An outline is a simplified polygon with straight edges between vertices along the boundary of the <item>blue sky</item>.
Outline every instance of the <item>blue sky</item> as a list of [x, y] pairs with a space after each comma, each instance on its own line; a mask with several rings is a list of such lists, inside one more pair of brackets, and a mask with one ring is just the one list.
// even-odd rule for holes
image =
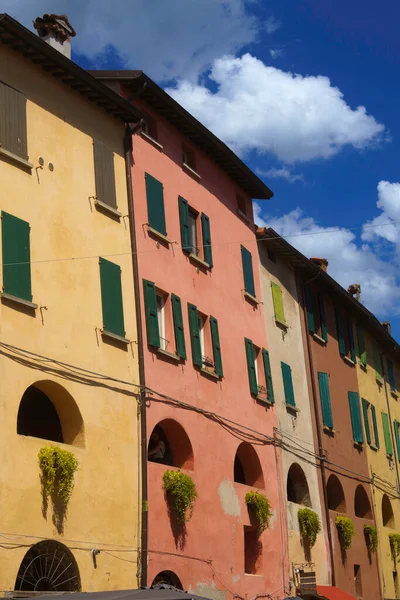
[[264, 179], [274, 192], [274, 199], [256, 206], [257, 222], [273, 227], [308, 256], [323, 256], [329, 259], [329, 271], [345, 288], [351, 283], [361, 283], [362, 301], [382, 320], [391, 320], [393, 335], [400, 340], [400, 280], [398, 273], [400, 235], [400, 122], [398, 118], [398, 100], [400, 96], [400, 78], [395, 76], [400, 58], [399, 28], [400, 4], [394, 0], [346, 0], [151, 0], [84, 0], [2, 0], [2, 9], [29, 26], [35, 17], [46, 12], [67, 13], [78, 34], [73, 40], [74, 59], [86, 68], [142, 68], [226, 142]]

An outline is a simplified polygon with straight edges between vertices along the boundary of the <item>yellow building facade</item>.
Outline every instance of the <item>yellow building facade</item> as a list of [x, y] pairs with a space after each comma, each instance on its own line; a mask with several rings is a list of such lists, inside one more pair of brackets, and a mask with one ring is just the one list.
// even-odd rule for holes
[[[0, 590], [55, 591], [124, 589], [137, 587], [140, 534], [140, 425], [138, 404], [139, 382], [135, 301], [124, 150], [125, 120], [135, 121], [134, 109], [113, 93], [101, 85], [45, 43], [11, 19], [0, 15], [0, 124], [0, 183], [2, 290], [0, 301], [0, 398], [1, 447]], [[72, 493], [67, 504], [60, 499], [60, 482], [65, 481], [61, 453], [55, 452], [57, 475], [52, 494], [46, 499], [37, 455], [42, 448], [56, 448], [70, 452], [78, 462]]]

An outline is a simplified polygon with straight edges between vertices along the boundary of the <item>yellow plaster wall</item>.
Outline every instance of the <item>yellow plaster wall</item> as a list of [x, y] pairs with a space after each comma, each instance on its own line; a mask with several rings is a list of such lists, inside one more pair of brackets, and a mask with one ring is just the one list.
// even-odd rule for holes
[[[133, 394], [137, 389], [128, 383], [138, 383], [138, 361], [133, 278], [127, 218], [117, 221], [95, 209], [89, 197], [95, 194], [92, 138], [97, 138], [114, 150], [118, 210], [124, 215], [128, 213], [123, 146], [124, 128], [122, 124], [16, 53], [1, 45], [0, 79], [27, 95], [27, 123], [29, 160], [37, 167], [39, 155], [44, 158], [45, 168], [27, 171], [0, 158], [0, 208], [31, 223], [32, 301], [40, 306], [33, 315], [22, 308], [0, 301], [0, 453], [3, 459], [0, 474], [0, 590], [13, 590], [20, 563], [29, 546], [43, 538], [57, 539], [71, 548], [79, 567], [83, 591], [137, 587], [137, 549], [139, 538], [139, 464], [137, 400]], [[84, 424], [84, 447], [62, 445], [76, 454], [80, 464], [63, 534], [57, 532], [52, 522], [51, 506], [46, 518], [43, 513], [37, 456], [39, 449], [50, 442], [17, 434], [16, 425], [20, 399], [28, 386], [43, 380], [60, 383], [77, 402]], [[103, 341], [99, 332], [102, 326], [99, 255], [121, 265], [126, 337], [134, 342], [125, 349]], [[51, 358], [51, 362], [5, 349], [4, 343]], [[56, 364], [55, 360], [72, 364], [91, 373], [78, 373]], [[95, 547], [101, 550], [95, 567], [89, 550]], [[92, 371], [126, 382], [122, 383], [96, 377]], [[48, 161], [54, 164], [54, 173], [48, 169]]]

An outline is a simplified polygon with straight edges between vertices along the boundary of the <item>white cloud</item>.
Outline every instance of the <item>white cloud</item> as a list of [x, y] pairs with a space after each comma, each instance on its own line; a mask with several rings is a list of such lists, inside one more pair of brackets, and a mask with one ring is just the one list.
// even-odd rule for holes
[[283, 50], [277, 48], [273, 48], [269, 50], [270, 55], [272, 59], [276, 59], [283, 55]]
[[268, 34], [272, 34], [281, 27], [281, 22], [277, 20], [274, 16], [270, 16], [266, 21], [265, 24], [265, 28]]
[[298, 181], [304, 182], [304, 176], [301, 174], [297, 174], [293, 173], [290, 169], [286, 167], [280, 168], [271, 168], [265, 171], [260, 169], [256, 169], [257, 174], [268, 179], [283, 179], [291, 183]]
[[242, 155], [249, 151], [270, 152], [286, 163], [303, 162], [318, 158], [329, 158], [347, 146], [362, 149], [378, 143], [384, 138], [385, 128], [361, 106], [353, 109], [346, 103], [340, 90], [332, 85], [326, 76], [304, 76], [283, 71], [267, 65], [250, 54], [245, 54], [240, 59], [228, 55], [213, 61], [210, 79], [217, 84], [217, 90], [213, 92], [203, 86], [182, 79], [176, 87], [167, 90], [172, 96], [236, 151]]
[[382, 210], [381, 214], [371, 221], [367, 222], [363, 229], [362, 238], [365, 241], [374, 241], [381, 237], [389, 242], [399, 245], [400, 241], [400, 183], [392, 183], [385, 181], [380, 181], [378, 185], [378, 196], [377, 207]]

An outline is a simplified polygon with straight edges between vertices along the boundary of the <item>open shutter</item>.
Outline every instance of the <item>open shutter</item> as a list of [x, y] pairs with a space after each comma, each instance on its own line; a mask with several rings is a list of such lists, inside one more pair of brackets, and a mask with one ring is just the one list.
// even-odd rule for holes
[[315, 326], [315, 321], [313, 307], [313, 302], [311, 290], [309, 285], [304, 285], [304, 289], [305, 299], [307, 314], [308, 328], [311, 333], [316, 333]]
[[351, 419], [353, 435], [353, 440], [358, 443], [363, 444], [363, 434], [361, 418], [360, 406], [358, 393], [354, 392], [348, 392], [349, 403]]
[[376, 378], [378, 381], [382, 381], [382, 373], [381, 362], [379, 353], [378, 349], [374, 346], [374, 359], [376, 375]]
[[180, 223], [181, 235], [181, 239], [182, 249], [186, 251], [190, 251], [191, 249], [190, 235], [189, 226], [189, 206], [187, 201], [183, 197], [179, 196], [178, 200], [179, 206]]
[[191, 340], [192, 358], [193, 363], [195, 366], [202, 367], [202, 358], [200, 337], [198, 312], [196, 306], [188, 303], [188, 308], [189, 324]]
[[148, 214], [148, 220], [150, 227], [165, 236], [167, 235], [165, 217], [163, 187], [162, 183], [147, 173], [145, 173], [146, 191]]
[[320, 293], [318, 293], [318, 303], [320, 314], [321, 332], [323, 340], [326, 342], [328, 341], [327, 327], [324, 306], [323, 295]]
[[356, 362], [356, 353], [354, 340], [353, 327], [352, 320], [348, 316], [347, 323], [348, 333], [350, 349], [350, 355], [351, 359], [355, 364]]
[[396, 420], [394, 420], [394, 428], [396, 444], [398, 460], [400, 461], [400, 440], [399, 427], [400, 423]]
[[112, 150], [104, 144], [97, 140], [93, 140], [95, 178], [96, 196], [98, 200], [113, 208], [117, 208], [116, 194], [114, 160], [114, 154]]
[[100, 273], [103, 320], [103, 329], [106, 331], [125, 338], [122, 292], [121, 277], [121, 270], [120, 266], [100, 257]]
[[269, 353], [266, 349], [262, 349], [263, 362], [264, 366], [268, 400], [272, 403], [274, 403], [274, 393], [272, 379], [271, 369], [270, 364]]
[[183, 322], [181, 301], [179, 297], [174, 294], [171, 294], [171, 298], [173, 317], [176, 348], [176, 353], [180, 358], [185, 359], [187, 358]]
[[329, 378], [327, 373], [318, 372], [318, 379], [320, 396], [322, 412], [323, 425], [331, 429], [333, 428], [333, 421], [331, 403], [329, 385]]
[[285, 324], [286, 323], [285, 318], [282, 291], [279, 285], [278, 286], [275, 282], [271, 282], [272, 295], [273, 299], [274, 310], [275, 318], [278, 322]]
[[388, 377], [390, 385], [391, 391], [394, 392], [396, 391], [395, 379], [394, 375], [394, 371], [393, 364], [391, 360], [387, 359]]
[[281, 366], [284, 389], [285, 400], [286, 404], [291, 406], [295, 406], [295, 400], [292, 377], [291, 367], [285, 363], [281, 361]]
[[154, 283], [147, 280], [143, 280], [144, 302], [147, 335], [148, 344], [157, 348], [160, 348], [160, 337], [157, 312], [157, 301], [156, 288]]
[[380, 446], [379, 436], [377, 423], [376, 412], [375, 406], [371, 404], [371, 413], [373, 426], [374, 434], [374, 446], [379, 450]]
[[363, 397], [362, 399], [362, 403], [363, 415], [366, 440], [369, 445], [371, 445], [371, 436], [369, 424], [368, 411], [368, 403]]
[[3, 211], [1, 212], [2, 223], [2, 250], [3, 272], [3, 292], [31, 302], [32, 301], [31, 284], [30, 243], [30, 228], [29, 223]]
[[0, 82], [0, 144], [4, 149], [25, 160], [28, 160], [27, 147], [27, 132], [26, 109], [26, 97], [21, 93], [10, 86]]
[[391, 436], [390, 432], [390, 428], [388, 416], [386, 413], [382, 412], [381, 414], [382, 418], [382, 422], [385, 442], [386, 453], [389, 457], [393, 456], [393, 449]]
[[363, 328], [359, 325], [357, 325], [357, 335], [358, 347], [360, 362], [365, 368], [367, 366], [367, 362], [366, 349], [364, 336], [364, 332]]
[[343, 319], [341, 314], [338, 309], [335, 310], [336, 316], [337, 333], [338, 337], [339, 351], [341, 356], [345, 356], [346, 355], [346, 351], [344, 335]]
[[245, 291], [254, 297], [255, 297], [255, 290], [253, 270], [252, 259], [252, 255], [245, 247], [241, 246], [242, 264], [243, 269], [244, 283]]
[[215, 372], [221, 377], [223, 377], [223, 371], [222, 362], [220, 341], [219, 337], [218, 322], [213, 316], [210, 316], [210, 325], [212, 342], [214, 363], [215, 367]]
[[212, 251], [211, 238], [210, 225], [210, 221], [208, 216], [202, 213], [201, 218], [202, 230], [204, 261], [211, 267], [213, 266]]
[[245, 344], [247, 364], [249, 381], [250, 390], [251, 394], [258, 395], [258, 386], [255, 365], [255, 355], [253, 342], [249, 339], [245, 338]]

